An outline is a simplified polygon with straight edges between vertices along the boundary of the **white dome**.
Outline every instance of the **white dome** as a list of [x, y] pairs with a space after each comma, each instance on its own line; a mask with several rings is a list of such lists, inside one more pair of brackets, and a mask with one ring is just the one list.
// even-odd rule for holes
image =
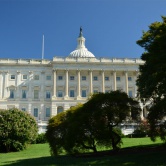
[[95, 56], [89, 51], [88, 50], [85, 46], [85, 39], [82, 34], [82, 28], [80, 28], [80, 33], [78, 38], [77, 39], [78, 44], [76, 50], [72, 51], [69, 55], [68, 57], [83, 57], [94, 58]]
[[85, 48], [80, 49], [82, 48], [78, 49], [77, 49], [71, 52], [68, 57], [87, 57], [92, 58], [90, 57], [95, 57], [92, 53]]

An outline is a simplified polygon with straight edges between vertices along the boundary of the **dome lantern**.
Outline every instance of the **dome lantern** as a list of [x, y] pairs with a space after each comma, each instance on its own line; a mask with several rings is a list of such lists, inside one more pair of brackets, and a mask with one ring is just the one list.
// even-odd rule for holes
[[78, 42], [76, 50], [72, 51], [69, 55], [68, 57], [83, 57], [94, 58], [95, 56], [89, 51], [88, 50], [85, 46], [85, 38], [83, 37], [82, 28], [83, 27], [80, 27], [80, 31], [79, 36], [77, 39], [77, 44]]

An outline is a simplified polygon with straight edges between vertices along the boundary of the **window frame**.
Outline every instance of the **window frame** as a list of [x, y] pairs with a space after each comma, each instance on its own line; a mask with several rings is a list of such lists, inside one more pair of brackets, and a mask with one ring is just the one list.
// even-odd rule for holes
[[[22, 77], [23, 80], [27, 80], [28, 78], [27, 74], [23, 74]], [[23, 77], [26, 76], [26, 78]]]
[[51, 92], [50, 91], [46, 91], [46, 99], [50, 99], [51, 97]]
[[[87, 97], [87, 90], [83, 89], [81, 90], [81, 97]], [[84, 93], [84, 92], [86, 92]], [[84, 94], [85, 94], [85, 95]]]
[[33, 113], [34, 117], [37, 117], [35, 118], [39, 117], [39, 109], [38, 108], [34, 108]]
[[85, 81], [87, 80], [86, 77], [87, 76], [82, 76], [82, 79], [80, 80]]
[[[63, 91], [62, 90], [58, 90], [57, 93], [58, 98], [59, 97], [63, 97]], [[61, 94], [61, 95], [60, 96], [60, 94]]]
[[75, 77], [74, 76], [70, 76], [70, 81], [74, 81], [75, 79]]
[[26, 99], [27, 97], [27, 91], [26, 90], [22, 90], [22, 99]]
[[105, 76], [105, 81], [109, 81], [109, 76]]
[[9, 98], [12, 99], [14, 99], [15, 95], [15, 90], [14, 89], [10, 89], [10, 94]]
[[[46, 113], [45, 111], [45, 117], [47, 118], [51, 117], [51, 111], [50, 107], [46, 107], [46, 111], [45, 109]], [[50, 110], [48, 110], [48, 109], [49, 109]], [[48, 112], [49, 111], [49, 114]]]
[[61, 75], [59, 75], [58, 78], [59, 81], [63, 80], [63, 76]]
[[13, 74], [10, 75], [10, 80], [15, 80], [16, 78], [17, 77]]
[[130, 82], [132, 81], [132, 77], [130, 75], [128, 78], [129, 83]]
[[52, 79], [51, 75], [46, 75], [46, 80], [50, 81]]
[[94, 76], [93, 79], [93, 81], [98, 81], [98, 76]]
[[117, 76], [116, 79], [117, 82], [120, 82], [121, 81], [121, 77], [119, 76]]
[[75, 97], [75, 92], [72, 88], [69, 93], [70, 97]]
[[[34, 90], [34, 95], [34, 99], [39, 99], [39, 90]], [[38, 93], [35, 94], [36, 91]]]

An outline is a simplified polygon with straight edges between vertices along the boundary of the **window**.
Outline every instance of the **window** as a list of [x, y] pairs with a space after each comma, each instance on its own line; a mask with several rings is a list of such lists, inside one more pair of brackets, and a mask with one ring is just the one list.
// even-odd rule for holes
[[63, 80], [63, 76], [58, 76], [58, 80]]
[[50, 108], [46, 108], [46, 117], [50, 117]]
[[39, 99], [39, 90], [34, 90], [34, 99]]
[[121, 80], [120, 77], [116, 77], [116, 81], [120, 81]]
[[46, 78], [46, 80], [51, 80], [51, 76], [49, 75], [47, 75]]
[[57, 110], [57, 114], [63, 112], [63, 107], [62, 106], [58, 106]]
[[74, 80], [74, 76], [70, 76], [70, 80]]
[[74, 90], [70, 90], [70, 97], [74, 97]]
[[39, 75], [35, 75], [34, 78], [35, 80], [39, 80]]
[[26, 110], [26, 108], [22, 108], [21, 110], [25, 112]]
[[22, 98], [25, 99], [26, 99], [26, 90], [22, 90]]
[[38, 117], [38, 108], [34, 108], [34, 117]]
[[50, 99], [51, 96], [50, 91], [46, 91], [46, 99]]
[[62, 91], [58, 91], [58, 97], [63, 97], [63, 92]]
[[128, 81], [132, 81], [132, 77], [128, 77]]
[[13, 80], [15, 79], [15, 75], [11, 75], [10, 79]]
[[107, 75], [105, 78], [105, 81], [109, 81], [109, 77]]
[[82, 80], [85, 81], [86, 80], [86, 76], [82, 76]]
[[98, 79], [97, 75], [96, 77], [95, 75], [93, 78], [94, 81], [97, 81]]
[[86, 97], [86, 90], [82, 90], [82, 97]]
[[27, 79], [27, 75], [23, 75], [23, 80], [26, 80]]
[[132, 90], [129, 90], [128, 95], [129, 97], [133, 97]]
[[10, 90], [10, 98], [13, 99], [14, 97], [14, 90]]

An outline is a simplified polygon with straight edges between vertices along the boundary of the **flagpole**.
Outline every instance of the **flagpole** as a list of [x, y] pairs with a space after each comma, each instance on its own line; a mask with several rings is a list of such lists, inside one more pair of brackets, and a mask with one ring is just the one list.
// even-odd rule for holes
[[42, 59], [44, 59], [44, 36], [43, 34], [42, 46]]

